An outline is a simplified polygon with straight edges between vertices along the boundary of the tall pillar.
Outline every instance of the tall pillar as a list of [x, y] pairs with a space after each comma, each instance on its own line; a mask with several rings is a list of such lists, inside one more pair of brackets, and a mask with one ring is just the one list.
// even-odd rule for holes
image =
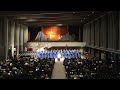
[[23, 33], [23, 40], [24, 52], [25, 50], [25, 44], [28, 40], [28, 27], [24, 26]]
[[3, 23], [4, 27], [4, 45], [5, 55], [5, 59], [9, 58], [8, 57], [8, 18], [6, 17], [4, 17], [4, 25]]
[[15, 21], [14, 23], [12, 20], [10, 29], [11, 33], [11, 41], [10, 39], [11, 42], [10, 43], [11, 47], [12, 57], [14, 57], [14, 38], [15, 26]]
[[81, 41], [81, 31], [79, 26], [79, 41]]
[[2, 37], [3, 39], [2, 30], [2, 20], [0, 16], [0, 47], [2, 47]]
[[101, 59], [101, 52], [102, 51], [98, 50], [99, 58], [100, 61]]
[[[17, 50], [17, 36], [18, 38], [17, 31], [17, 23], [15, 21], [15, 26], [14, 30], [15, 28], [14, 35], [14, 46], [16, 49]], [[16, 52], [17, 52], [18, 51], [16, 51]]]
[[15, 35], [16, 41], [16, 52], [17, 50], [16, 54], [18, 57], [19, 53], [19, 37], [20, 33], [19, 35], [20, 31], [20, 24], [17, 24], [16, 22], [16, 37]]
[[119, 34], [119, 36], [118, 34], [119, 38], [118, 44], [119, 46], [118, 47], [120, 52], [120, 11], [119, 14], [119, 32], [118, 30]]
[[8, 21], [9, 25], [8, 23], [8, 57], [11, 58], [12, 56], [12, 48], [11, 41], [12, 37], [11, 33], [12, 31], [11, 30], [12, 22], [10, 18]]
[[8, 48], [11, 49], [11, 21], [9, 19], [8, 23], [9, 21], [8, 28]]
[[3, 30], [4, 32], [3, 27], [3, 21], [1, 16], [0, 18], [0, 60], [4, 60], [4, 46], [3, 48], [4, 44], [3, 45], [4, 41], [3, 43], [4, 38], [4, 35]]
[[20, 37], [19, 35], [20, 39], [20, 51], [23, 52], [23, 25], [20, 25]]

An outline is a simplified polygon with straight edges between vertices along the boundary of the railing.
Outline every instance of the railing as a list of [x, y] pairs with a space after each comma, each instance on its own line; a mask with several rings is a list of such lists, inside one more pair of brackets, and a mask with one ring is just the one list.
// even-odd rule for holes
[[26, 42], [82, 42], [80, 40], [70, 41], [70, 40], [58, 41], [39, 41], [35, 40], [31, 40]]
[[56, 47], [79, 47], [79, 48], [84, 46], [87, 44], [84, 42], [74, 42], [76, 41], [72, 42], [69, 42], [65, 41], [67, 42], [27, 42], [25, 46], [28, 48], [32, 48], [34, 52], [35, 51], [36, 51], [41, 48], [42, 50], [42, 48], [46, 48], [47, 46], [47, 48]]
[[36, 56], [36, 52], [32, 51], [24, 51], [26, 52], [22, 52], [17, 56]]

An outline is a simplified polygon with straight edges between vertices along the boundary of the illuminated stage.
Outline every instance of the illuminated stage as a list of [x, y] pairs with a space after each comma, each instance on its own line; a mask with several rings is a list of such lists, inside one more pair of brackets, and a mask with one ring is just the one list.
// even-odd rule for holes
[[83, 47], [87, 44], [84, 42], [66, 42], [68, 41], [64, 42], [60, 42], [58, 41], [56, 42], [27, 42], [25, 45], [26, 48], [31, 48], [33, 52], [34, 51], [37, 51], [38, 49], [48, 47], [46, 48], [59, 47], [68, 47], [66, 48], [72, 47], [76, 47], [81, 48], [79, 47]]

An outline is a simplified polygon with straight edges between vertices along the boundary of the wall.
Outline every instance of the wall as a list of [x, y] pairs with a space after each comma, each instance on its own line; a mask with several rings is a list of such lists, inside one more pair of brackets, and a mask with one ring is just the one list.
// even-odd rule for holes
[[113, 12], [108, 12], [108, 13], [102, 16], [95, 20], [92, 20], [94, 21], [88, 23], [83, 26], [83, 41], [87, 43], [85, 44], [89, 47], [95, 48], [103, 50], [118, 52], [120, 52], [120, 24], [119, 26], [120, 20], [120, 12], [116, 11], [111, 11]]

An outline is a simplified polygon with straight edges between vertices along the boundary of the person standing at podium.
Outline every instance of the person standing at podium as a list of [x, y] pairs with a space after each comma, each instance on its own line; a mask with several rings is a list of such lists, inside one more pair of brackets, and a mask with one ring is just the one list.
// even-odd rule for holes
[[61, 55], [59, 52], [57, 55], [58, 61], [60, 61]]

